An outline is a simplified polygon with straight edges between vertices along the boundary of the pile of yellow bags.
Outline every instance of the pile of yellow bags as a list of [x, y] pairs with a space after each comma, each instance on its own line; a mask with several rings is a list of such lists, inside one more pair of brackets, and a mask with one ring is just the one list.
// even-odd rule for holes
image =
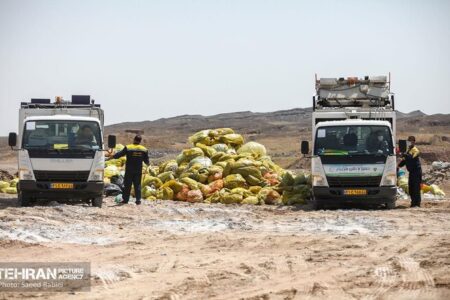
[[17, 184], [19, 180], [18, 178], [15, 178], [9, 181], [0, 181], [0, 192], [4, 193], [13, 194], [17, 194]]
[[[142, 181], [142, 197], [148, 200], [174, 200], [192, 202], [217, 203], [229, 204], [233, 203], [252, 204], [289, 204], [303, 203], [310, 195], [310, 189], [309, 176], [304, 174], [294, 175], [275, 164], [267, 154], [266, 149], [263, 145], [255, 142], [244, 143], [244, 138], [229, 128], [219, 128], [200, 131], [188, 138], [193, 148], [185, 149], [173, 160], [166, 161], [157, 166], [151, 166], [145, 169]], [[124, 162], [115, 162], [109, 161], [105, 170], [105, 179], [120, 173]]]

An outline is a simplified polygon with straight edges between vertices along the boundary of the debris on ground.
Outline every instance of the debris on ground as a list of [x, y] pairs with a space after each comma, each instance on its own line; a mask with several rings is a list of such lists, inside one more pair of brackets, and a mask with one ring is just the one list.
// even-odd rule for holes
[[434, 161], [431, 166], [430, 170], [429, 171], [424, 173], [423, 176], [423, 182], [429, 185], [433, 184], [437, 185], [441, 184], [444, 180], [448, 180], [450, 177], [450, 163], [448, 162]]
[[0, 181], [6, 181], [8, 182], [14, 178], [15, 177], [8, 172], [9, 171], [4, 170], [0, 170]]
[[[436, 161], [432, 163], [430, 170], [424, 173], [422, 177], [421, 191], [425, 199], [442, 199], [446, 196], [444, 192], [439, 186], [444, 180], [448, 180], [450, 177], [450, 163], [446, 162]], [[397, 182], [398, 188], [400, 191], [398, 194], [402, 197], [409, 193], [408, 181], [408, 177], [405, 172], [401, 169]]]
[[2, 170], [0, 170], [0, 192], [2, 193], [13, 194], [17, 194], [17, 184], [19, 180], [19, 179], [10, 174], [6, 171]]
[[[234, 203], [249, 204], [289, 205], [305, 203], [311, 194], [311, 184], [309, 174], [301, 173], [296, 175], [275, 164], [267, 153], [265, 146], [254, 141], [246, 143], [242, 135], [235, 133], [232, 128], [203, 129], [188, 138], [193, 147], [184, 150], [174, 159], [163, 162], [157, 166], [150, 166], [143, 170], [142, 187], [143, 198], [150, 200], [173, 200], [191, 202], [217, 203], [230, 204]], [[124, 188], [116, 182], [123, 176], [126, 159], [121, 159], [106, 161], [105, 177], [108, 193], [120, 193], [117, 187]], [[124, 145], [117, 145], [114, 151], [120, 151]]]

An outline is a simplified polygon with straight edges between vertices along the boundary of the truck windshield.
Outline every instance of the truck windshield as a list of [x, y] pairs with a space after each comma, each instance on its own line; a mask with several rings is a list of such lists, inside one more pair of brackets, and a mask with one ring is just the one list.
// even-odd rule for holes
[[99, 124], [91, 121], [71, 121], [59, 120], [39, 120], [35, 121], [29, 121], [25, 123], [23, 138], [23, 148], [28, 149], [42, 149], [63, 150], [75, 149], [96, 150], [102, 148], [102, 144]]
[[315, 145], [314, 151], [315, 155], [375, 155], [389, 155], [393, 154], [393, 148], [391, 132], [389, 126], [354, 125], [351, 126], [339, 126], [319, 127], [316, 132]]

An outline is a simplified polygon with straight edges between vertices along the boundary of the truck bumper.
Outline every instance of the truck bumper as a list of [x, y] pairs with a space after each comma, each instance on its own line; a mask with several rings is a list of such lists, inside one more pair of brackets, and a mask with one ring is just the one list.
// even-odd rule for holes
[[85, 200], [97, 197], [101, 197], [103, 195], [104, 187], [104, 182], [70, 182], [74, 184], [74, 189], [51, 189], [51, 182], [43, 181], [31, 181], [23, 180], [18, 182], [18, 191], [20, 192], [27, 193], [31, 197], [37, 199], [50, 199]]
[[397, 188], [394, 186], [380, 186], [382, 187], [354, 188], [357, 189], [362, 189], [367, 190], [367, 195], [361, 196], [354, 196], [344, 195], [344, 190], [351, 188], [318, 187], [313, 187], [313, 193], [315, 202], [321, 204], [337, 204], [350, 203], [373, 204], [380, 204], [391, 203], [395, 202], [396, 198], [396, 194]]

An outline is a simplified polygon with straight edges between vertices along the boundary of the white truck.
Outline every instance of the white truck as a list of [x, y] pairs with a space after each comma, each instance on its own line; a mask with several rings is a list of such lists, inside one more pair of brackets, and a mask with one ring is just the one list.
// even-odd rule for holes
[[[367, 204], [383, 204], [389, 209], [395, 207], [397, 171], [395, 144], [396, 116], [394, 108], [394, 96], [390, 91], [390, 80], [387, 76], [335, 78], [320, 78], [316, 78], [316, 94], [313, 98], [312, 129], [312, 146], [311, 167], [313, 203], [316, 209], [331, 205], [335, 206], [347, 202]], [[305, 155], [309, 153], [309, 141], [302, 141], [301, 152]]]
[[[9, 144], [12, 148], [17, 146], [19, 183], [18, 184], [18, 197], [20, 206], [29, 206], [37, 200], [50, 199], [90, 202], [93, 206], [102, 207], [104, 185], [103, 181], [104, 165], [103, 133], [104, 125], [104, 111], [89, 96], [73, 95], [71, 101], [66, 101], [58, 97], [54, 104], [48, 99], [31, 99], [31, 102], [22, 102], [19, 111], [19, 133], [9, 133]], [[108, 146], [111, 148], [115, 146], [115, 136], [108, 136]]]

